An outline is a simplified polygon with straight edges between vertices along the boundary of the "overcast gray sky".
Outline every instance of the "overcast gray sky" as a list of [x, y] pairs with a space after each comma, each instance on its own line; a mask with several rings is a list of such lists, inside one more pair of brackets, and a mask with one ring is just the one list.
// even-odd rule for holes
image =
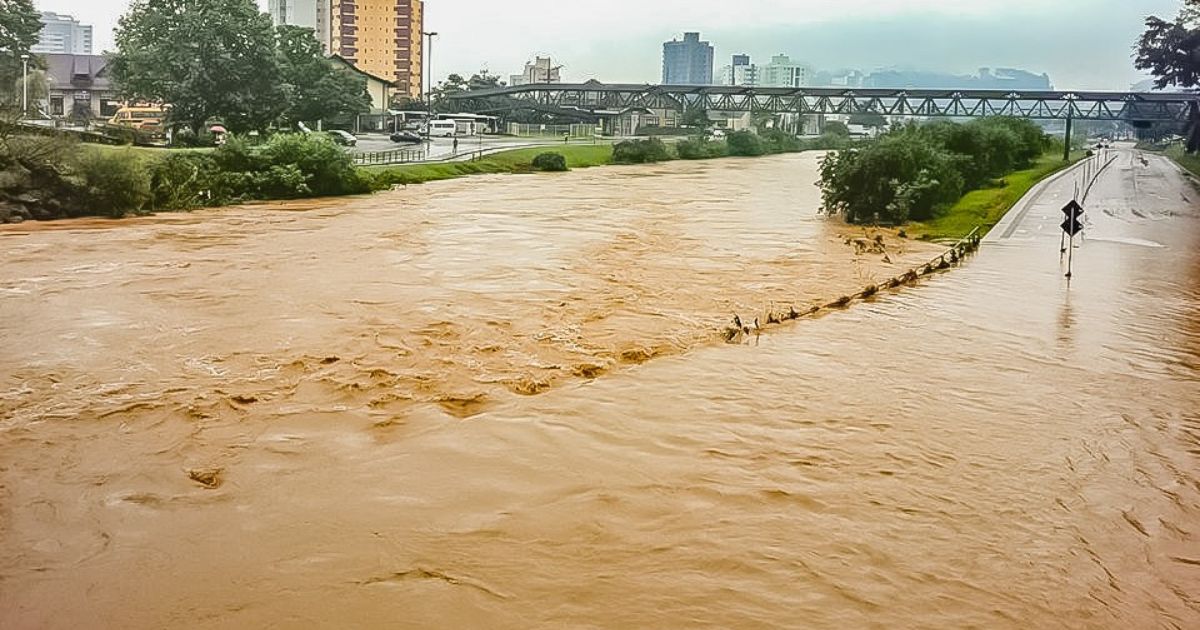
[[[1141, 77], [1132, 69], [1131, 50], [1146, 14], [1174, 15], [1180, 0], [736, 0], [606, 0], [597, 3], [572, 0], [427, 0], [427, 28], [441, 33], [434, 50], [434, 72], [440, 78], [453, 71], [466, 74], [485, 68], [506, 77], [536, 54], [550, 54], [563, 65], [566, 80], [598, 79], [610, 82], [658, 82], [661, 71], [661, 43], [687, 30], [698, 30], [715, 45], [719, 67], [731, 54], [745, 52], [763, 61], [772, 54], [785, 53], [825, 69], [855, 67], [868, 70], [892, 65], [967, 74], [981, 67], [1016, 67], [1049, 74], [1059, 88], [1124, 89]], [[72, 14], [95, 27], [98, 47], [112, 47], [112, 28], [130, 0], [33, 0], [40, 9]]]

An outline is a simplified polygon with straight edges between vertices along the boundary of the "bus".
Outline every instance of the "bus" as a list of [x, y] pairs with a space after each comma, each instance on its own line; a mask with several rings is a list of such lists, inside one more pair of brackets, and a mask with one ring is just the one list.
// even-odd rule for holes
[[458, 126], [454, 120], [433, 120], [428, 123], [428, 135], [435, 137], [451, 137], [457, 134]]
[[153, 134], [161, 134], [165, 131], [163, 125], [166, 114], [166, 110], [162, 106], [146, 105], [131, 106], [127, 105], [118, 109], [109, 122], [113, 125], [133, 128], [137, 130]]

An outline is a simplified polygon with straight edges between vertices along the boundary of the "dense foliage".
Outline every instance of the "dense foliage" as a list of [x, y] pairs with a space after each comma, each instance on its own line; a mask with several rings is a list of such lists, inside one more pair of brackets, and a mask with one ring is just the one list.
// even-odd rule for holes
[[21, 79], [22, 66], [21, 55], [28, 54], [32, 46], [37, 43], [39, 34], [42, 28], [38, 11], [34, 8], [32, 0], [0, 0], [0, 99], [7, 100], [18, 92], [17, 88]]
[[235, 137], [212, 153], [173, 153], [151, 165], [148, 171], [155, 210], [175, 210], [207, 205], [221, 205], [252, 200], [283, 199], [365, 193], [372, 189], [369, 178], [355, 169], [349, 156], [326, 137], [315, 134], [279, 134], [261, 146], [253, 146], [244, 139]]
[[744, 130], [727, 134], [726, 143], [729, 155], [738, 156], [759, 156], [767, 153], [767, 149], [759, 135], [750, 131]]
[[265, 129], [278, 118], [286, 106], [285, 94], [281, 84], [276, 56], [275, 33], [270, 17], [261, 11], [254, 0], [135, 0], [128, 13], [121, 18], [116, 33], [117, 50], [109, 66], [113, 78], [127, 99], [171, 104], [169, 121], [186, 125], [198, 134], [210, 118], [218, 118], [233, 132]]
[[568, 170], [567, 160], [561, 153], [553, 152], [546, 152], [535, 156], [531, 163], [532, 170], [550, 172], [560, 172]]
[[978, 188], [1015, 170], [1026, 168], [1049, 148], [1048, 139], [1033, 122], [1010, 118], [987, 118], [961, 124], [942, 122], [902, 127], [882, 136], [875, 142], [827, 155], [821, 163], [821, 185], [826, 209], [856, 223], [881, 222], [898, 224], [908, 220], [928, 220], [961, 197], [965, 191]]
[[374, 185], [371, 176], [353, 167], [351, 157], [321, 134], [281, 134], [256, 147], [237, 137], [212, 152], [164, 151], [159, 155], [133, 149], [83, 147], [60, 136], [19, 136], [0, 140], [0, 222], [91, 215], [117, 217], [149, 211], [180, 210], [258, 200], [345, 195], [369, 192]]
[[335, 119], [343, 116], [369, 112], [372, 104], [365, 78], [344, 67], [336, 67], [324, 58], [320, 44], [312, 29], [284, 25], [277, 28], [277, 57], [281, 80], [286, 97], [286, 108], [281, 115], [281, 123], [295, 129], [296, 123]]
[[613, 162], [617, 164], [637, 164], [658, 162], [670, 160], [671, 156], [663, 142], [655, 137], [644, 140], [629, 140], [617, 143], [613, 148]]
[[371, 101], [363, 77], [333, 66], [324, 56], [312, 30], [290, 26], [274, 28], [268, 15], [262, 13], [254, 0], [136, 0], [117, 28], [117, 49], [109, 67], [118, 88], [129, 100], [170, 104], [168, 124], [188, 127], [192, 138], [199, 138], [209, 122], [219, 122], [233, 132], [261, 131], [277, 124], [286, 126], [369, 111]]
[[[1185, 0], [1183, 8], [1173, 21], [1154, 16], [1146, 17], [1146, 30], [1137, 43], [1135, 65], [1137, 69], [1150, 71], [1155, 77], [1155, 86], [1160, 89], [1174, 86], [1180, 88], [1200, 88], [1200, 0]], [[1188, 126], [1186, 130], [1188, 154], [1200, 151], [1200, 112], [1193, 108], [1190, 113]]]
[[711, 159], [709, 158], [721, 157], [727, 154], [727, 149], [725, 144], [720, 142], [709, 140], [703, 136], [682, 140], [675, 145], [676, 153], [680, 159], [688, 160]]

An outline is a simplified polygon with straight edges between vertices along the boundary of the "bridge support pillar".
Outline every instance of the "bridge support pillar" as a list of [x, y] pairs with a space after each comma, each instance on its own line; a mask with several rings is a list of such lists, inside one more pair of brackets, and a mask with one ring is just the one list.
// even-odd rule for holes
[[1069, 113], [1066, 122], [1066, 128], [1064, 142], [1064, 161], [1069, 161], [1072, 146], [1073, 126], [1073, 116]]

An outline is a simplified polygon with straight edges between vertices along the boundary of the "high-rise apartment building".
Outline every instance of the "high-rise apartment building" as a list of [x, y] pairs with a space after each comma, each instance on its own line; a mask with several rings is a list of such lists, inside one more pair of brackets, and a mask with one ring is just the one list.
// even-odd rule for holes
[[93, 51], [93, 30], [91, 25], [83, 25], [72, 16], [59, 14], [51, 12], [43, 12], [40, 17], [43, 27], [39, 35], [39, 42], [29, 49], [34, 53], [41, 54], [70, 54], [91, 55]]
[[714, 55], [713, 48], [709, 42], [700, 40], [700, 34], [695, 32], [684, 33], [684, 39], [665, 42], [663, 46], [663, 84], [672, 85], [708, 85], [713, 83], [713, 67]]
[[329, 10], [330, 6], [329, 0], [268, 0], [268, 12], [276, 25], [291, 25], [313, 29], [315, 36], [328, 53], [330, 34]]
[[422, 91], [423, 48], [423, 0], [330, 0], [328, 52], [341, 56], [363, 71], [395, 81], [398, 93], [405, 94], [412, 98], [420, 98]]

